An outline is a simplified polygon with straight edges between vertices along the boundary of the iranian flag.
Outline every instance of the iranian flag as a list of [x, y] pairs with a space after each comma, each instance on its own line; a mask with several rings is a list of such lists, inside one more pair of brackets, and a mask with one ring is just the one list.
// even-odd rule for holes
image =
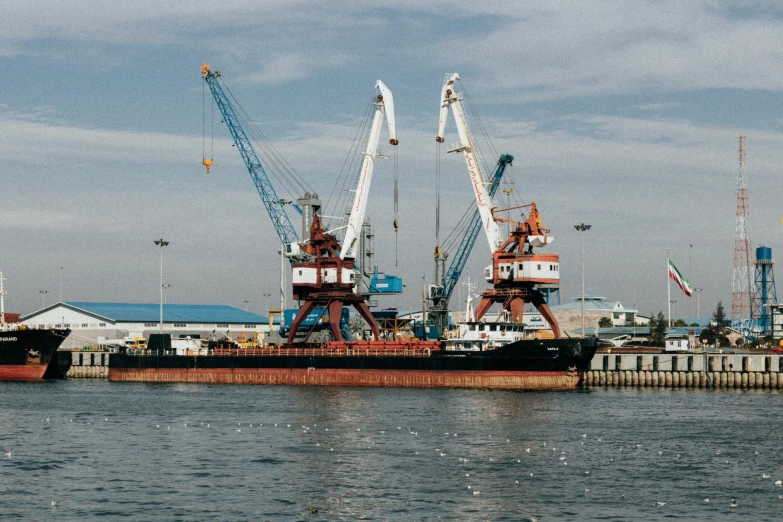
[[684, 293], [688, 296], [692, 296], [692, 288], [690, 284], [681, 274], [675, 266], [670, 260], [669, 263], [669, 277], [675, 281]]

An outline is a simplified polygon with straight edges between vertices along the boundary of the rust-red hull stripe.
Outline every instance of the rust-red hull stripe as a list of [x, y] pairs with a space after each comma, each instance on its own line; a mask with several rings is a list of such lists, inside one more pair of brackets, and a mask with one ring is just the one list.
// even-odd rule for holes
[[442, 371], [398, 370], [274, 368], [199, 368], [195, 369], [173, 368], [113, 368], [109, 367], [108, 381], [143, 382], [170, 382], [234, 384], [302, 385], [380, 387], [439, 388], [483, 388], [517, 390], [540, 389], [571, 389], [577, 386], [580, 376], [577, 372], [537, 371], [533, 372], [517, 371]]
[[30, 364], [24, 365], [0, 365], [0, 381], [25, 381], [42, 380], [48, 365]]

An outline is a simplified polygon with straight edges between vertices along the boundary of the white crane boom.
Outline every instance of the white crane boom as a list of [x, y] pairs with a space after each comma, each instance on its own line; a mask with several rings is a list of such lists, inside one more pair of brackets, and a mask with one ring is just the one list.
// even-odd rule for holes
[[365, 215], [371, 181], [376, 157], [378, 157], [378, 147], [384, 115], [386, 113], [391, 145], [397, 145], [392, 92], [378, 79], [376, 86], [380, 93], [375, 104], [375, 113], [363, 161], [352, 207], [340, 255], [341, 259], [355, 259], [358, 242], [359, 234]]
[[448, 152], [456, 152], [463, 151], [467, 165], [483, 226], [490, 248], [491, 252], [495, 252], [503, 243], [505, 239], [502, 235], [498, 224], [495, 220], [492, 211], [494, 207], [492, 199], [487, 190], [485, 179], [474, 151], [473, 141], [466, 120], [461, 101], [462, 99], [454, 89], [454, 84], [459, 78], [459, 74], [454, 72], [443, 86], [441, 98], [441, 103], [438, 134], [436, 140], [442, 144], [449, 106], [452, 108], [460, 140], [460, 146]]

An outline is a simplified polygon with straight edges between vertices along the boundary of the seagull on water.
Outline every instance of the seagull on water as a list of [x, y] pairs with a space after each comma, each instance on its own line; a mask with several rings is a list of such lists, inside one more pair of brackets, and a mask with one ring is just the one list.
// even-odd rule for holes
[[771, 478], [771, 476], [766, 474], [762, 474], [762, 479], [767, 479]]
[[[779, 480], [778, 479], [775, 483], [775, 486], [783, 486], [783, 481]], [[10, 451], [9, 454], [10, 456]]]
[[705, 498], [704, 501], [704, 503], [709, 503], [710, 501], [710, 499], [709, 498]]
[[732, 499], [729, 507], [736, 508], [738, 505], [735, 499]]

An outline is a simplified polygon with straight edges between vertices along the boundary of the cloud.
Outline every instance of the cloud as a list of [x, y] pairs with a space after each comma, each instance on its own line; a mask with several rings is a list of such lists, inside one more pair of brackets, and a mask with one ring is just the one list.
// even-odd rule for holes
[[273, 85], [291, 82], [309, 77], [322, 69], [343, 66], [351, 61], [347, 54], [335, 53], [311, 52], [307, 53], [301, 52], [290, 52], [288, 53], [275, 53], [265, 60], [260, 70], [257, 72], [242, 76], [236, 79], [240, 82]]

